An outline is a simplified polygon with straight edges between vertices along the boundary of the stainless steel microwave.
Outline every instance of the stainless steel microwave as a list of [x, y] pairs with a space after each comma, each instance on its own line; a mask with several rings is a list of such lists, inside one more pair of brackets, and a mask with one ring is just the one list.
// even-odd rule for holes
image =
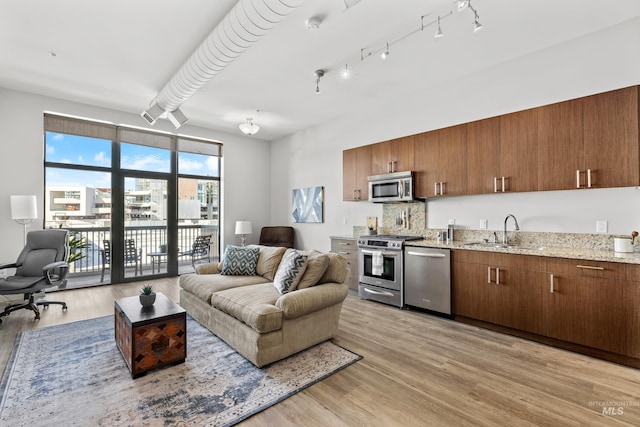
[[386, 174], [369, 176], [368, 179], [368, 193], [370, 202], [406, 202], [414, 200], [414, 175], [412, 171], [405, 171]]

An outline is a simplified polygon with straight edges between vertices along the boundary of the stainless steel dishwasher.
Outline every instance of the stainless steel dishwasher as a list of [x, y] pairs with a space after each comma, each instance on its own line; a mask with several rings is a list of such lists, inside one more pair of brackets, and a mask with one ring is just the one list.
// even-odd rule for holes
[[451, 258], [449, 249], [442, 249], [404, 246], [404, 305], [426, 309], [431, 311], [451, 315]]

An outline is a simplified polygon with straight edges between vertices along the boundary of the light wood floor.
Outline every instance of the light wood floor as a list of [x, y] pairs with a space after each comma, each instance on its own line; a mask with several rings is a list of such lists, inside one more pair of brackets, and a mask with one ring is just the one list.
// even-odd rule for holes
[[[403, 310], [349, 296], [345, 302], [339, 330], [334, 342], [362, 356], [362, 360], [351, 366], [243, 422], [241, 426], [459, 426], [468, 425], [499, 426], [589, 426], [593, 425], [640, 426], [640, 371], [418, 312]], [[136, 295], [140, 284], [128, 284], [50, 293], [48, 299], [64, 299], [70, 305], [66, 313], [52, 305], [37, 323], [33, 321], [33, 314], [25, 311], [15, 312], [0, 324], [0, 367], [4, 370], [18, 331], [112, 314], [114, 298]], [[176, 301], [178, 297], [177, 278], [152, 281], [157, 289]], [[602, 404], [613, 408], [609, 415], [603, 415]]]

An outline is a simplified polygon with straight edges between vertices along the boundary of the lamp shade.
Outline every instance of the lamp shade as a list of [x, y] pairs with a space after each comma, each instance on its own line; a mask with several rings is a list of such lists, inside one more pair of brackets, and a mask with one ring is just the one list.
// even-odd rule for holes
[[242, 221], [236, 221], [235, 232], [236, 235], [241, 235], [252, 234], [252, 225], [250, 221], [246, 221], [244, 220]]
[[11, 218], [15, 220], [33, 220], [37, 218], [37, 212], [36, 195], [12, 195], [10, 200], [11, 204]]
[[249, 118], [248, 121], [239, 125], [239, 129], [245, 134], [248, 135], [252, 135], [256, 133], [260, 130], [260, 126], [257, 125], [252, 122]]

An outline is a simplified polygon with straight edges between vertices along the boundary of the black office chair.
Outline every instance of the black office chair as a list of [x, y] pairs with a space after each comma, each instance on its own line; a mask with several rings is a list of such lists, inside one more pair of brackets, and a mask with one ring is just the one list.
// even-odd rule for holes
[[179, 252], [179, 256], [190, 256], [192, 265], [195, 269], [195, 263], [197, 260], [201, 260], [205, 259], [211, 262], [210, 249], [211, 239], [211, 235], [199, 235], [194, 241], [190, 250], [183, 251]]
[[68, 231], [60, 229], [30, 231], [27, 236], [27, 242], [15, 263], [0, 265], [0, 269], [16, 268], [15, 275], [0, 280], [0, 295], [7, 295], [24, 294], [24, 301], [20, 303], [10, 304], [0, 314], [0, 324], [2, 321], [1, 317], [8, 316], [11, 312], [22, 309], [29, 309], [35, 313], [35, 320], [40, 319], [40, 312], [37, 306], [43, 306], [47, 309], [50, 304], [58, 304], [62, 306], [62, 310], [67, 310], [66, 302], [42, 300], [36, 302], [34, 295], [51, 287], [65, 288], [67, 283], [66, 277], [69, 266], [66, 261], [69, 255], [68, 238]]

